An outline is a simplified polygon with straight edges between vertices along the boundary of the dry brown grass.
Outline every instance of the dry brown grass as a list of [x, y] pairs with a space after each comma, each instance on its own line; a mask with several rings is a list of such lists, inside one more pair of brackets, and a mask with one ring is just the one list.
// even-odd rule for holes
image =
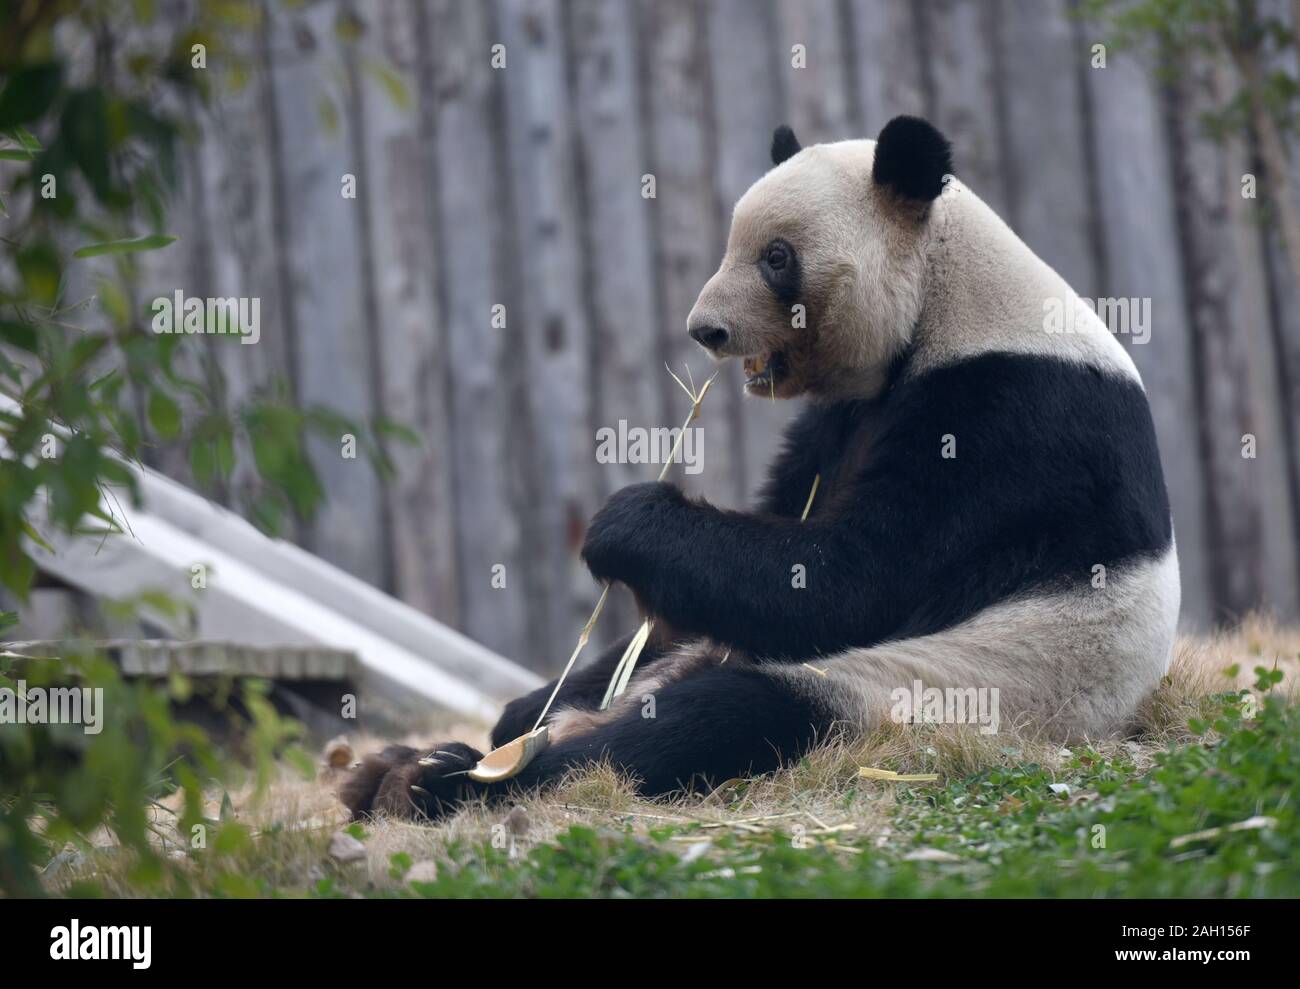
[[[888, 841], [896, 783], [859, 779], [856, 771], [863, 766], [938, 774], [941, 781], [1004, 765], [1033, 761], [1053, 771], [1072, 755], [1057, 743], [1005, 726], [996, 736], [980, 735], [974, 726], [909, 726], [889, 724], [864, 738], [829, 740], [797, 765], [759, 779], [728, 782], [709, 795], [696, 795], [669, 802], [649, 802], [638, 798], [627, 781], [606, 765], [573, 774], [554, 790], [526, 801], [529, 830], [517, 843], [522, 851], [576, 824], [644, 830], [673, 822], [741, 832], [801, 825], [809, 835], [833, 835], [847, 844]], [[403, 851], [416, 862], [443, 862], [451, 842], [476, 844], [500, 835], [506, 809], [473, 804], [435, 827], [394, 820], [376, 820], [366, 825], [366, 860], [340, 867], [325, 852], [332, 834], [346, 824], [346, 813], [333, 795], [336, 773], [323, 770], [317, 779], [305, 781], [286, 770], [270, 792], [256, 800], [250, 789], [231, 795], [236, 817], [260, 837], [237, 867], [274, 880], [285, 890], [300, 889], [340, 868], [349, 870], [352, 888], [396, 886], [389, 874], [390, 855]], [[1181, 639], [1168, 678], [1140, 711], [1134, 736], [1093, 740], [1091, 748], [1108, 757], [1122, 750], [1141, 768], [1151, 764], [1154, 754], [1168, 745], [1194, 740], [1186, 721], [1203, 710], [1206, 696], [1254, 682], [1254, 666], [1278, 667], [1285, 673], [1280, 689], [1294, 698], [1300, 682], [1300, 629], [1282, 627], [1254, 615], [1236, 629], [1213, 636]], [[123, 865], [100, 858], [60, 874], [60, 884], [93, 873], [109, 895], [132, 895]], [[402, 740], [417, 746], [439, 737], [454, 737], [486, 749], [487, 726], [443, 722]], [[352, 740], [360, 755], [392, 740], [365, 737]], [[189, 859], [200, 888], [206, 888], [202, 856]], [[160, 809], [155, 824], [166, 835], [171, 819]], [[1222, 672], [1235, 664], [1239, 669], [1234, 681]], [[209, 809], [215, 818], [219, 801], [215, 795]]]

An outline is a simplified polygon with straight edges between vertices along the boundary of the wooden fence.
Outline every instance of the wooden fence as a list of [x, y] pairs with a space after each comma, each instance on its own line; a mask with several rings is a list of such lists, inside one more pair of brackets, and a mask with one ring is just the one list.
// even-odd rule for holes
[[[1151, 342], [1130, 347], [1151, 395], [1176, 520], [1186, 624], [1200, 628], [1259, 606], [1300, 613], [1297, 492], [1300, 461], [1300, 302], [1276, 237], [1240, 193], [1242, 173], [1256, 170], [1251, 147], [1208, 140], [1197, 117], [1232, 85], [1222, 69], [1195, 65], [1177, 85], [1158, 86], [1144, 56], [1109, 49], [1106, 68], [1091, 67], [1092, 44], [1109, 40], [1069, 14], [1068, 0], [628, 0], [392, 0], [268, 7], [251, 78], [238, 89], [213, 57], [215, 101], [188, 156], [174, 226], [183, 239], [151, 273], [162, 292], [261, 298], [261, 344], [218, 348], [234, 400], [283, 375], [300, 401], [392, 417], [420, 431], [422, 447], [395, 450], [399, 473], [389, 485], [324, 443], [315, 450], [330, 502], [296, 538], [305, 546], [531, 667], [551, 671], [564, 659], [598, 592], [575, 557], [586, 520], [613, 489], [653, 476], [654, 467], [597, 464], [595, 430], [606, 425], [677, 425], [687, 406], [663, 365], [709, 367], [685, 333], [686, 312], [721, 256], [732, 203], [765, 170], [773, 125], [789, 121], [804, 143], [873, 135], [895, 113], [926, 114], [954, 140], [958, 173], [1084, 296], [1151, 298]], [[760, 479], [790, 406], [741, 399], [738, 372], [728, 367], [704, 409], [704, 472], [683, 482], [722, 504], [743, 505]], [[626, 600], [601, 625], [607, 636], [631, 619]], [[339, 41], [339, 16], [362, 28], [357, 41]], [[161, 466], [185, 480], [184, 459], [161, 453]], [[1256, 436], [1256, 457], [1241, 456], [1245, 433]], [[356, 176], [356, 199], [341, 194], [344, 175]], [[642, 197], [646, 175], [655, 177], [655, 198]], [[493, 67], [493, 46], [504, 45], [504, 67]]]

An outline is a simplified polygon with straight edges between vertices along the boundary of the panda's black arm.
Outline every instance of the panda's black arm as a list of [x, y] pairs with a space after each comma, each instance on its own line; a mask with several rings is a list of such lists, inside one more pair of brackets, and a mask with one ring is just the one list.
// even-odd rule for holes
[[650, 613], [666, 620], [678, 634], [703, 635], [761, 656], [798, 658], [882, 639], [899, 623], [897, 580], [891, 580], [879, 542], [869, 533], [838, 522], [723, 511], [703, 502], [689, 500], [670, 484], [655, 483], [630, 486], [615, 494], [593, 520], [582, 555], [596, 578], [626, 583]]

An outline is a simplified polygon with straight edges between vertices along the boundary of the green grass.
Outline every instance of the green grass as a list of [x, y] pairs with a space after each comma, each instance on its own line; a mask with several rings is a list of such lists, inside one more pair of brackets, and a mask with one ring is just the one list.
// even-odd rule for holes
[[[1156, 766], [1143, 772], [1131, 758], [1082, 749], [1053, 771], [1032, 762], [991, 769], [942, 786], [901, 785], [889, 824], [891, 841], [827, 840], [782, 828], [723, 834], [698, 824], [649, 828], [575, 826], [559, 833], [555, 840], [515, 855], [488, 842], [450, 844], [436, 881], [401, 884], [400, 879], [412, 861], [405, 852], [392, 856], [393, 885], [380, 894], [440, 897], [1063, 897], [1260, 897], [1300, 895], [1300, 823], [1293, 796], [1300, 792], [1300, 709], [1270, 697], [1252, 719], [1243, 718], [1238, 695], [1223, 695], [1215, 724], [1198, 726], [1214, 740], [1169, 748], [1156, 756]], [[356, 892], [345, 871], [321, 879], [308, 891], [314, 896], [344, 896]]]
[[[1067, 748], [1021, 732], [988, 737], [953, 726], [886, 726], [869, 736], [823, 747], [779, 774], [727, 784], [710, 795], [663, 803], [645, 802], [608, 766], [587, 770], [527, 802], [528, 825], [510, 848], [502, 806], [471, 805], [436, 827], [385, 819], [347, 827], [366, 852], [357, 862], [339, 863], [327, 854], [332, 835], [344, 824], [328, 772], [313, 780], [282, 773], [259, 798], [254, 785], [207, 795], [201, 813], [212, 828], [207, 846], [196, 850], [166, 815], [180, 812], [179, 794], [161, 801], [155, 823], [163, 874], [144, 886], [132, 869], [135, 851], [96, 842], [81, 863], [43, 878], [50, 892], [108, 896], [327, 897], [1275, 897], [1300, 895], [1300, 825], [1293, 796], [1300, 791], [1300, 712], [1292, 672], [1294, 645], [1267, 649], [1239, 636], [1213, 650], [1187, 649], [1146, 708], [1138, 736]], [[936, 783], [899, 783], [857, 778], [859, 765], [939, 774]], [[1240, 667], [1260, 663], [1252, 692]], [[465, 729], [445, 726], [435, 734], [465, 738]]]
[[[1300, 792], [1300, 711], [1271, 700], [1253, 720], [1243, 720], [1235, 701], [1224, 705], [1213, 742], [1169, 748], [1150, 772], [1139, 772], [1132, 760], [1107, 758], [1087, 750], [1076, 753], [1062, 773], [1027, 764], [987, 771], [931, 792], [920, 786], [902, 787], [892, 824], [905, 837], [881, 848], [826, 843], [780, 830], [715, 838], [698, 826], [656, 828], [644, 833], [573, 826], [551, 843], [514, 858], [489, 843], [449, 848], [449, 861], [435, 882], [409, 884], [412, 894], [443, 897], [727, 897], [1096, 896], [1153, 897], [1294, 896], [1300, 893], [1300, 830], [1294, 795]], [[949, 853], [950, 861], [908, 860], [922, 848]], [[318, 895], [343, 895], [336, 879], [325, 879], [313, 891]], [[1227, 827], [1260, 816], [1264, 825], [1230, 832]], [[697, 859], [682, 853], [696, 842], [709, 842]], [[1226, 830], [1181, 842], [1177, 839], [1216, 828]], [[407, 862], [399, 856], [393, 867], [399, 875]]]

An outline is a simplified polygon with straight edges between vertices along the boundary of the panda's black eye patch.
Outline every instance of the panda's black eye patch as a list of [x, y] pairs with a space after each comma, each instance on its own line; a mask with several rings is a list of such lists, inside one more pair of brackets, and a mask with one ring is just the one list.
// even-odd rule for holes
[[800, 289], [800, 271], [798, 258], [793, 246], [783, 239], [777, 238], [768, 243], [761, 254], [758, 264], [765, 281], [783, 304], [789, 305], [797, 301]]

